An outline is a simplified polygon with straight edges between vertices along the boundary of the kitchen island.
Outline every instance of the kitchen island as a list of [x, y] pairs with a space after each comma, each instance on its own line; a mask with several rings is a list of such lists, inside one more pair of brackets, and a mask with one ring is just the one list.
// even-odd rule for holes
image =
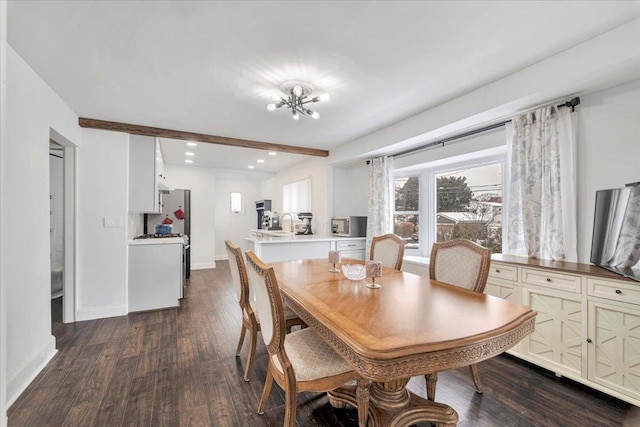
[[244, 250], [252, 250], [261, 259], [265, 262], [273, 262], [300, 259], [328, 258], [328, 251], [335, 250], [340, 252], [342, 258], [365, 259], [365, 248], [366, 244], [365, 237], [342, 237], [319, 235], [298, 235], [284, 231], [262, 230], [251, 230], [251, 237], [245, 239]]
[[129, 250], [128, 287], [128, 312], [134, 312], [179, 306], [179, 300], [182, 296], [183, 278], [183, 251], [184, 239], [180, 237], [170, 237], [170, 238], [136, 239], [128, 241]]

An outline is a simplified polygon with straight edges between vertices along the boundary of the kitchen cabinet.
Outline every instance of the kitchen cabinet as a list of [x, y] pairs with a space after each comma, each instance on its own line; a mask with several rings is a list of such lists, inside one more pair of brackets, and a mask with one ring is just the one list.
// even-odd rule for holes
[[164, 169], [164, 165], [158, 139], [154, 137], [139, 135], [129, 135], [129, 212], [153, 213], [157, 213], [161, 212], [161, 199], [160, 190], [167, 188], [165, 180]]
[[538, 312], [534, 331], [515, 347], [509, 353], [566, 377], [633, 404], [640, 406], [640, 347], [640, 284], [595, 266], [572, 263], [538, 260], [500, 255], [493, 256], [485, 293], [529, 306]]
[[167, 238], [163, 239], [134, 240], [129, 242], [128, 267], [128, 308], [129, 312], [143, 311], [178, 306], [182, 292], [183, 280], [183, 238]]
[[367, 259], [365, 254], [366, 242], [364, 239], [343, 239], [335, 241], [335, 246], [334, 250], [337, 250], [340, 254], [341, 258], [350, 258], [354, 259], [363, 260]]

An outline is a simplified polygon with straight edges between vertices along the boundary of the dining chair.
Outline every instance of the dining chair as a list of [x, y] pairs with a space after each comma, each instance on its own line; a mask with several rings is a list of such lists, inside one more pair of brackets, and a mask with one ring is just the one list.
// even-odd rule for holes
[[[429, 271], [430, 279], [456, 286], [480, 293], [484, 292], [488, 276], [491, 257], [491, 250], [466, 239], [455, 239], [450, 241], [434, 243], [431, 250]], [[428, 400], [434, 401], [437, 379], [437, 372], [425, 374]], [[481, 384], [477, 364], [471, 364], [470, 368], [474, 384], [477, 392], [482, 393]]]
[[305, 391], [324, 392], [336, 389], [348, 381], [356, 380], [359, 424], [362, 427], [366, 426], [369, 406], [369, 387], [371, 382], [361, 378], [353, 368], [310, 328], [302, 329], [286, 334], [283, 304], [277, 279], [273, 267], [265, 264], [251, 251], [246, 251], [248, 277], [255, 294], [262, 331], [262, 337], [267, 347], [269, 359], [265, 383], [258, 410], [258, 414], [263, 414], [274, 381], [285, 391], [285, 408], [284, 427], [293, 427], [296, 423], [297, 394]]
[[[245, 369], [244, 376], [245, 381], [249, 381], [249, 377], [252, 367], [256, 350], [257, 338], [257, 332], [261, 330], [261, 326], [256, 315], [255, 302], [255, 297], [249, 286], [246, 269], [241, 249], [228, 240], [225, 240], [225, 246], [229, 261], [232, 279], [236, 289], [236, 299], [240, 306], [242, 314], [242, 327], [238, 344], [236, 351], [236, 357], [239, 357], [243, 345], [246, 332], [249, 331], [249, 352]], [[286, 307], [285, 310], [285, 325], [287, 332], [290, 332], [292, 327], [298, 325], [307, 326], [293, 311]]]
[[370, 253], [370, 260], [382, 261], [381, 262], [383, 266], [400, 270], [402, 266], [403, 260], [405, 242], [401, 238], [394, 234], [389, 233], [381, 236], [374, 236], [372, 239]]

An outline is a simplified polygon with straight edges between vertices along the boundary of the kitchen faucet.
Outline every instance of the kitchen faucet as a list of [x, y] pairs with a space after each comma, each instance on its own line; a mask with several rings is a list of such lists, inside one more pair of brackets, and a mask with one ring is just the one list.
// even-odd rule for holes
[[284, 224], [284, 217], [288, 215], [290, 219], [290, 231], [293, 235], [294, 230], [293, 223], [294, 222], [293, 217], [291, 213], [284, 213], [281, 218], [281, 224]]

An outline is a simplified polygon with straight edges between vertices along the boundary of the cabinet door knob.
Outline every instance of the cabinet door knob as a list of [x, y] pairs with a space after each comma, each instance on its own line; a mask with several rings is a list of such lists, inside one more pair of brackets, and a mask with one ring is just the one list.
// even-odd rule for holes
[[546, 280], [547, 282], [551, 282], [552, 281], [551, 278], [547, 277]]
[[587, 343], [592, 343], [592, 340], [589, 338], [587, 338], [586, 342], [587, 340]]
[[496, 269], [495, 271], [496, 273], [500, 273], [500, 269]]
[[622, 294], [622, 291], [620, 289], [616, 289], [615, 293], [618, 294]]

